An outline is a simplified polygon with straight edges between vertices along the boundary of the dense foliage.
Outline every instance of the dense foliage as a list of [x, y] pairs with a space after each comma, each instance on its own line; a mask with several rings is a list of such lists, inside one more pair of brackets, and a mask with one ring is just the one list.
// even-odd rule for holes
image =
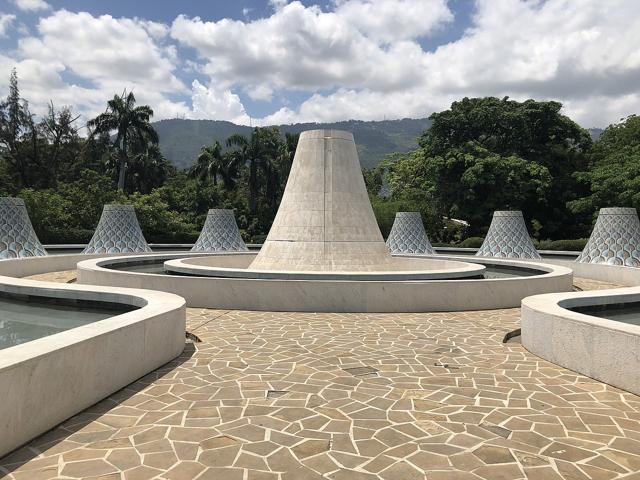
[[419, 139], [420, 148], [416, 151], [390, 159], [380, 167], [386, 169], [392, 198], [419, 198], [421, 202], [432, 203], [446, 218], [460, 218], [469, 222], [468, 235], [477, 235], [486, 232], [493, 210], [521, 210], [532, 225], [535, 236], [542, 238], [558, 238], [578, 236], [589, 226], [567, 209], [567, 203], [588, 193], [572, 174], [587, 167], [586, 155], [593, 145], [589, 133], [560, 112], [562, 105], [556, 102], [516, 101], [489, 97], [466, 99], [453, 103], [451, 109], [431, 115], [432, 125]]
[[[183, 242], [195, 240], [209, 208], [233, 208], [246, 241], [262, 241], [276, 213], [297, 145], [297, 136], [274, 127], [248, 129], [245, 134], [231, 134], [222, 141], [214, 138], [197, 153], [189, 170], [178, 171], [163, 157], [152, 122], [153, 110], [147, 105], [136, 105], [134, 94], [125, 92], [108, 101], [105, 112], [87, 123], [87, 136], [79, 135], [79, 120], [69, 107], [58, 109], [51, 103], [46, 115], [38, 121], [20, 95], [16, 73], [11, 75], [9, 95], [0, 105], [0, 195], [20, 196], [26, 200], [35, 229], [44, 243], [86, 242], [90, 237], [105, 203], [133, 203], [148, 241], [155, 242]], [[640, 117], [631, 117], [606, 129], [594, 144], [587, 132], [561, 113], [560, 103], [487, 98], [464, 99], [453, 103], [450, 109], [430, 116], [432, 126], [418, 138], [418, 148], [412, 152], [390, 154], [380, 166], [364, 172], [366, 185], [383, 234], [387, 236], [397, 211], [420, 211], [433, 243], [461, 243], [471, 246], [480, 243], [495, 209], [522, 209], [539, 246], [549, 248], [574, 247], [585, 241], [551, 241], [587, 237], [597, 208], [605, 206], [640, 206]]]

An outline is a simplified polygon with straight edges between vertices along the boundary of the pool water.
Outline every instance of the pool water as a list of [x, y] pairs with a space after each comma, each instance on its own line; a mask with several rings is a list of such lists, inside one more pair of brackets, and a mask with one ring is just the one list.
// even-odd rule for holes
[[117, 303], [41, 297], [0, 293], [0, 350], [85, 325], [136, 309], [138, 307]]
[[569, 308], [571, 311], [606, 319], [613, 320], [633, 325], [640, 325], [640, 302], [632, 302], [628, 303], [613, 304], [601, 305], [594, 305]]
[[[164, 263], [168, 258], [161, 259], [145, 260], [139, 260], [128, 262], [121, 262], [103, 265], [104, 268], [115, 270], [142, 273], [166, 275], [178, 275], [164, 270]], [[491, 279], [504, 278], [525, 277], [543, 274], [547, 272], [531, 268], [494, 264], [487, 265], [482, 277], [474, 277], [468, 279]], [[451, 279], [455, 281], [461, 279]]]

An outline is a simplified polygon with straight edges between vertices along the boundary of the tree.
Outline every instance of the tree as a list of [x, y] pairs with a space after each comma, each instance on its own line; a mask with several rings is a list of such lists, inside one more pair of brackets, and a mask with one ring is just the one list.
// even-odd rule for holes
[[30, 118], [26, 102], [21, 99], [18, 84], [17, 70], [13, 67], [9, 81], [9, 92], [5, 101], [0, 104], [0, 152], [4, 160], [11, 165], [18, 175], [22, 186], [29, 186], [27, 171], [27, 166], [23, 155], [21, 155], [21, 140]]
[[575, 177], [589, 186], [590, 193], [569, 203], [569, 207], [575, 213], [593, 214], [603, 207], [634, 207], [640, 210], [640, 117], [631, 115], [619, 123], [609, 126], [602, 134], [596, 143], [590, 155], [588, 168], [580, 172], [576, 173]]
[[125, 181], [126, 190], [129, 192], [139, 192], [145, 194], [151, 193], [153, 189], [157, 188], [163, 185], [169, 174], [174, 172], [175, 168], [165, 159], [157, 143], [144, 143], [131, 149], [129, 168], [129, 172]]
[[53, 102], [50, 102], [47, 113], [40, 123], [40, 129], [47, 145], [48, 157], [46, 162], [47, 168], [50, 173], [51, 184], [55, 186], [57, 182], [59, 173], [60, 165], [63, 161], [68, 165], [74, 163], [79, 152], [79, 142], [78, 133], [73, 124], [80, 117], [79, 115], [74, 117], [69, 107], [63, 107], [60, 112], [56, 112]]
[[211, 145], [202, 147], [194, 165], [193, 165], [189, 171], [190, 178], [198, 178], [202, 181], [212, 178], [215, 187], [218, 183], [219, 177], [222, 181], [226, 190], [233, 190], [236, 186], [240, 168], [243, 160], [243, 156], [228, 152], [223, 152], [221, 143], [217, 140]]
[[[466, 98], [452, 104], [449, 110], [433, 114], [430, 118], [434, 124], [419, 138], [420, 151], [389, 165], [391, 194], [400, 197], [409, 184], [409, 191], [422, 190], [432, 198], [446, 217], [455, 217], [470, 221], [470, 234], [481, 233], [487, 226], [494, 209], [521, 209], [527, 219], [543, 226], [540, 235], [551, 236], [581, 233], [585, 227], [568, 212], [566, 204], [581, 195], [583, 188], [571, 174], [586, 164], [586, 153], [592, 144], [589, 134], [567, 117], [561, 114], [561, 104], [557, 102], [517, 101], [489, 97], [485, 98]], [[572, 231], [567, 225], [576, 225]]]
[[150, 123], [150, 119], [153, 115], [153, 111], [148, 105], [135, 106], [136, 100], [133, 92], [125, 92], [120, 96], [116, 95], [108, 103], [106, 111], [88, 122], [88, 128], [94, 128], [93, 134], [110, 134], [115, 131], [114, 145], [119, 153], [118, 182], [118, 189], [124, 192], [126, 170], [129, 159], [128, 150], [131, 143], [144, 142], [158, 143], [158, 135]]
[[270, 189], [274, 184], [273, 176], [277, 174], [277, 169], [273, 166], [282, 152], [282, 139], [277, 128], [261, 128], [255, 127], [249, 137], [239, 134], [235, 134], [229, 137], [226, 142], [228, 147], [236, 148], [230, 153], [238, 164], [248, 165], [249, 171], [247, 184], [249, 192], [249, 206], [251, 214], [256, 214], [258, 207], [258, 198], [261, 188], [261, 184], [259, 174], [262, 173], [266, 179], [265, 184], [271, 184]]

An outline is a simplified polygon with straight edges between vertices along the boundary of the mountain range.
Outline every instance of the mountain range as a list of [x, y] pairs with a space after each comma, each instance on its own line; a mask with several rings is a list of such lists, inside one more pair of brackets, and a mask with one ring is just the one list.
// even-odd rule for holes
[[[432, 125], [428, 118], [414, 119], [405, 118], [400, 120], [366, 121], [353, 120], [330, 123], [304, 123], [281, 125], [276, 126], [284, 133], [299, 133], [306, 130], [317, 129], [338, 129], [353, 132], [362, 168], [373, 168], [388, 154], [394, 152], [406, 152], [417, 148], [416, 138]], [[224, 145], [227, 138], [233, 134], [249, 135], [253, 127], [242, 125], [238, 125], [228, 121], [208, 120], [170, 119], [154, 122], [153, 125], [159, 135], [160, 147], [165, 157], [177, 168], [187, 168], [193, 164], [202, 146], [209, 145], [218, 140]], [[594, 128], [588, 130], [595, 140], [602, 133], [602, 129]]]
[[[390, 152], [407, 152], [417, 147], [416, 138], [430, 126], [430, 119], [418, 119], [387, 120], [381, 121], [358, 121], [354, 120], [331, 123], [302, 123], [276, 126], [284, 133], [299, 133], [306, 130], [317, 129], [338, 129], [353, 132], [361, 164], [365, 168], [373, 168]], [[211, 144], [217, 140], [224, 144], [227, 138], [236, 133], [247, 135], [253, 130], [250, 126], [239, 125], [226, 121], [206, 120], [170, 119], [152, 123], [159, 136], [161, 150], [166, 158], [178, 168], [186, 168], [193, 164], [202, 146]]]

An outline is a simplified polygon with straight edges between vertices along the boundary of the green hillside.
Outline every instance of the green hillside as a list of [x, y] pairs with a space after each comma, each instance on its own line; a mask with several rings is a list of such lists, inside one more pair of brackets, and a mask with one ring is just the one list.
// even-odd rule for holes
[[[354, 135], [362, 167], [370, 168], [378, 164], [386, 154], [397, 151], [404, 152], [416, 148], [416, 138], [430, 126], [430, 120], [426, 119], [411, 119], [376, 121], [357, 121], [353, 120], [333, 123], [309, 123], [278, 126], [283, 133], [298, 133], [306, 130], [322, 128], [333, 128], [351, 131]], [[179, 168], [185, 168], [192, 164], [202, 146], [218, 140], [222, 143], [233, 133], [247, 134], [252, 129], [248, 126], [238, 125], [225, 121], [173, 119], [159, 121], [153, 124], [159, 135], [161, 149], [165, 157]]]

